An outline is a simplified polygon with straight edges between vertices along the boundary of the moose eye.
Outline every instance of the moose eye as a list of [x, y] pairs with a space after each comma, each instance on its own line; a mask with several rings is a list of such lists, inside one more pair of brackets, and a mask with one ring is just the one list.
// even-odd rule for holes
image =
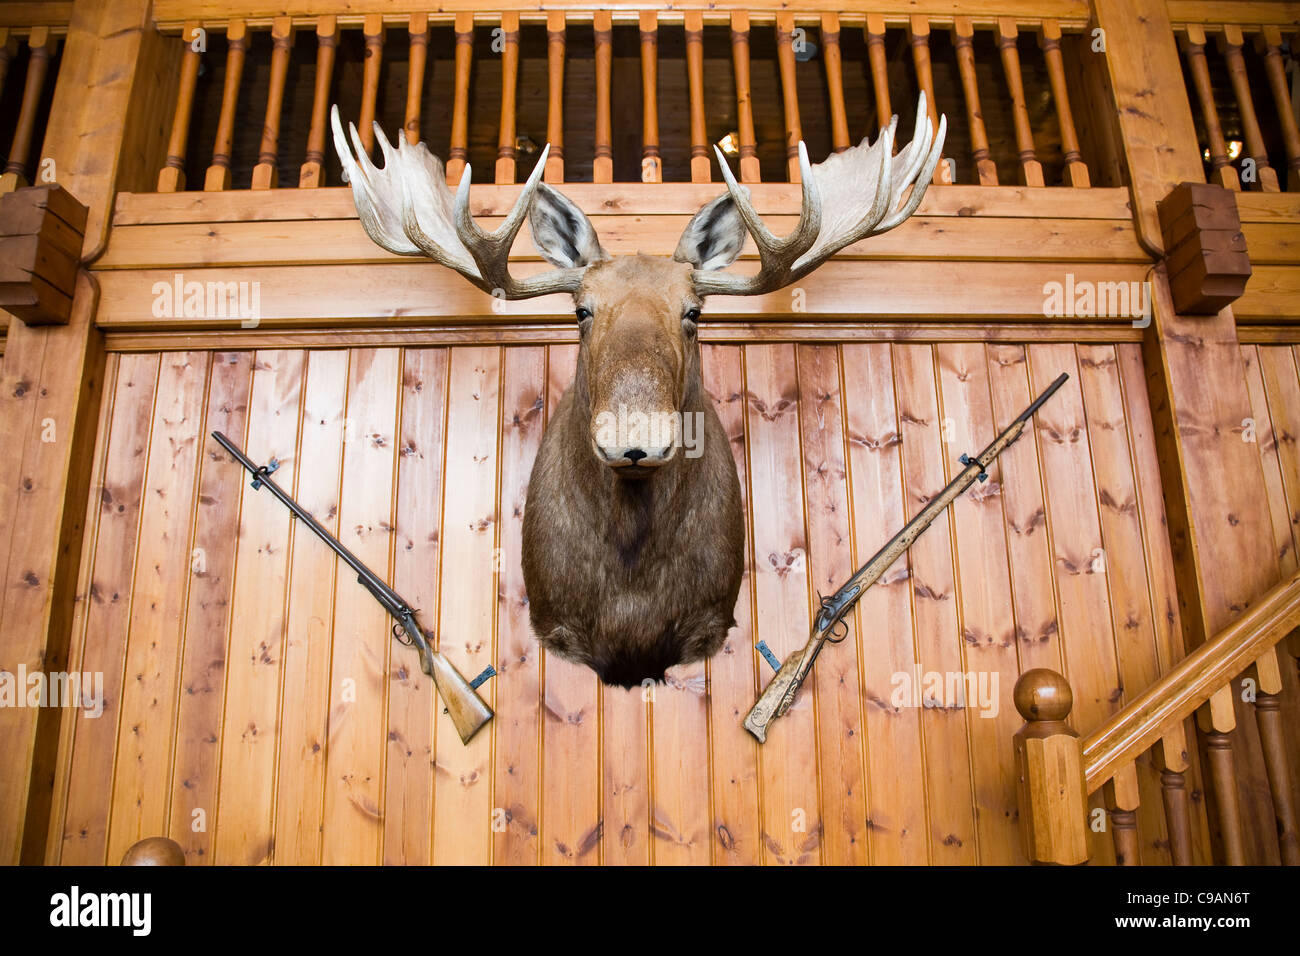
[[699, 308], [690, 308], [685, 314], [685, 318], [689, 321], [694, 323], [699, 321], [701, 313]]
[[591, 318], [592, 314], [590, 310], [583, 307], [576, 308], [576, 317], [580, 322]]

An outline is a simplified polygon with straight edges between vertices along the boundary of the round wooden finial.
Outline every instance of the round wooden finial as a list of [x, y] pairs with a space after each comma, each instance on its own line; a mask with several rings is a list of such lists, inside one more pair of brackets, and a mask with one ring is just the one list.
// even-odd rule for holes
[[129, 848], [124, 855], [120, 865], [125, 866], [185, 866], [185, 856], [181, 847], [177, 842], [165, 837], [150, 837], [136, 843]]
[[1035, 668], [1023, 673], [1017, 681], [1014, 690], [1014, 704], [1026, 722], [1063, 721], [1069, 714], [1073, 703], [1072, 692], [1067, 680], [1057, 672], [1046, 668]]

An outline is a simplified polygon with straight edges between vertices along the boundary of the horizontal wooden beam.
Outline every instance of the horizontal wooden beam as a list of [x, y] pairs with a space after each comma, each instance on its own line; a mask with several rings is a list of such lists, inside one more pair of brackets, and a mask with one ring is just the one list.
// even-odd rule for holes
[[[923, 321], [988, 322], [993, 321], [1070, 322], [1046, 315], [1048, 283], [1134, 283], [1144, 282], [1150, 269], [1143, 264], [981, 262], [861, 261], [833, 260], [794, 287], [758, 297], [710, 297], [706, 311], [712, 318], [775, 321], [801, 320], [804, 315], [846, 319], [918, 318]], [[571, 298], [560, 294], [510, 303], [497, 300], [431, 262], [396, 259], [361, 269], [340, 269], [336, 265], [187, 268], [181, 272], [183, 282], [244, 284], [244, 295], [258, 327], [342, 328], [377, 324], [425, 325], [442, 320], [463, 323], [525, 322], [567, 320], [572, 310]], [[97, 271], [102, 293], [97, 322], [106, 329], [188, 329], [241, 327], [241, 318], [209, 314], [185, 316], [183, 306], [170, 301], [177, 269]], [[513, 269], [521, 277], [542, 269], [541, 263], [520, 262]], [[1131, 327], [1133, 320], [1120, 317], [1101, 322]]]
[[1259, 191], [1240, 191], [1235, 193], [1240, 220], [1243, 224], [1257, 222], [1263, 223], [1282, 222], [1300, 225], [1300, 193], [1287, 192], [1267, 193]]
[[[119, 193], [113, 220], [115, 226], [174, 223], [279, 221], [357, 218], [350, 187], [328, 187], [307, 191], [289, 188], [260, 191], [234, 190], [221, 192]], [[928, 190], [917, 214], [923, 216], [1130, 220], [1131, 214], [1127, 188], [993, 187], [951, 185]], [[662, 214], [690, 215], [725, 191], [721, 184], [565, 183], [560, 190], [589, 216]], [[800, 186], [786, 183], [749, 183], [754, 208], [761, 214], [799, 214]], [[475, 184], [471, 192], [471, 211], [475, 216], [506, 215], [523, 186]], [[1274, 199], [1291, 194], [1270, 194]]]
[[71, 19], [73, 3], [69, 2], [0, 2], [0, 27], [11, 28], [11, 35], [25, 35], [25, 28], [41, 26], [49, 27], [52, 34], [63, 35]]
[[[97, 270], [272, 265], [370, 264], [403, 260], [372, 243], [357, 219], [338, 220], [121, 226], [114, 229], [106, 253], [94, 264]], [[1137, 240], [1132, 224], [1126, 221], [968, 218], [932, 217], [916, 215], [894, 230], [856, 243], [837, 254], [838, 258], [1035, 261], [1150, 262]], [[596, 224], [602, 246], [611, 254], [671, 255], [692, 217], [686, 215], [604, 216]], [[541, 261], [530, 239], [519, 238], [511, 256], [520, 261]], [[764, 221], [780, 236], [796, 226], [796, 216], [771, 215]], [[755, 244], [748, 237], [740, 259], [757, 260]], [[485, 228], [499, 224], [496, 217], [484, 217]]]
[[1168, 0], [1167, 6], [1170, 19], [1176, 27], [1188, 23], [1221, 25], [1225, 23], [1243, 26], [1278, 25], [1300, 23], [1300, 3], [1276, 2], [1252, 2], [1224, 4], [1215, 0]]
[[[277, 330], [133, 331], [108, 333], [105, 337], [107, 352], [137, 352], [289, 348], [298, 349], [418, 347], [469, 344], [577, 344], [579, 337], [574, 322], [537, 324], [459, 325], [384, 328]], [[747, 322], [705, 322], [700, 329], [700, 340], [706, 344], [751, 342], [778, 343], [908, 342], [916, 344], [958, 342], [1057, 342], [1102, 344], [1140, 341], [1141, 330], [1115, 325], [1069, 324], [978, 323], [955, 325], [948, 323], [866, 323], [814, 322], [799, 323]]]

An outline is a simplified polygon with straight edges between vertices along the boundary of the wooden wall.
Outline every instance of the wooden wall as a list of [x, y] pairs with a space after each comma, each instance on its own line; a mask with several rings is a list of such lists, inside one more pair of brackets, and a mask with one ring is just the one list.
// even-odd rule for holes
[[[1068, 675], [1077, 696], [1073, 724], [1085, 734], [1166, 669], [1179, 653], [1178, 613], [1140, 351], [1136, 344], [791, 344], [704, 345], [706, 384], [729, 433], [746, 492], [748, 571], [729, 643], [711, 663], [680, 669], [646, 701], [641, 693], [601, 688], [592, 672], [540, 654], [529, 629], [518, 555], [526, 482], [547, 415], [574, 374], [573, 344], [110, 354], [70, 667], [108, 675], [104, 716], [64, 721], [48, 862], [113, 863], [136, 838], [165, 832], [182, 843], [193, 863], [754, 863], [1007, 863], [1021, 861], [1011, 763], [1012, 687], [1021, 670], [1045, 665]], [[769, 667], [753, 648], [761, 639], [781, 658], [805, 640], [815, 592], [828, 593], [947, 481], [961, 453], [979, 448], [1061, 370], [1072, 376], [1028, 433], [860, 604], [849, 641], [823, 654], [812, 685], [760, 749], [739, 725]], [[484, 689], [498, 716], [468, 748], [460, 745], [411, 653], [389, 637], [390, 621], [319, 542], [299, 528], [207, 436], [220, 428], [258, 460], [279, 459], [281, 483], [415, 605], [467, 676], [492, 663], [499, 673]], [[895, 673], [977, 671], [999, 677], [996, 717], [972, 708], [895, 706]], [[1142, 862], [1167, 862], [1157, 772], [1143, 765]], [[1204, 810], [1197, 800], [1197, 853], [1208, 860]], [[1108, 833], [1094, 835], [1095, 860], [1114, 859]]]

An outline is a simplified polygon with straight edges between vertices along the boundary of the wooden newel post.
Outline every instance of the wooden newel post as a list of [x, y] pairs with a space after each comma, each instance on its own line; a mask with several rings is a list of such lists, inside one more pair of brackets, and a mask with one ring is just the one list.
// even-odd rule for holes
[[1065, 722], [1073, 704], [1072, 692], [1065, 678], [1052, 670], [1041, 668], [1025, 672], [1016, 683], [1014, 694], [1015, 707], [1026, 722], [1013, 738], [1022, 840], [1025, 854], [1033, 864], [1077, 865], [1088, 859], [1086, 832], [1087, 799], [1079, 737]]

